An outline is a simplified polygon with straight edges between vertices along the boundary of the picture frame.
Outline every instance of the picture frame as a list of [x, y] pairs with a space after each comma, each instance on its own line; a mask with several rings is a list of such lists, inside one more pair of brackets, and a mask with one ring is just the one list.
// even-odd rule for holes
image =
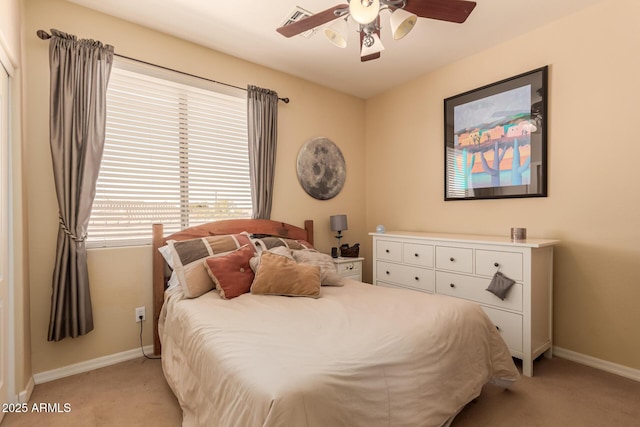
[[461, 200], [537, 197], [547, 197], [547, 93], [548, 65], [528, 72], [444, 99], [444, 201]]

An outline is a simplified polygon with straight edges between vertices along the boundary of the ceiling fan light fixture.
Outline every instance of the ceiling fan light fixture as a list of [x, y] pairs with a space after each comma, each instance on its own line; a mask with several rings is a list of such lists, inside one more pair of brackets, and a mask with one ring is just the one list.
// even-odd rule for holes
[[350, 16], [358, 25], [359, 43], [361, 51], [361, 63], [380, 58], [380, 52], [385, 49], [380, 40], [380, 15], [383, 10], [391, 11], [390, 22], [390, 27], [393, 39], [398, 40], [405, 37], [416, 25], [418, 17], [456, 23], [463, 23], [475, 8], [476, 1], [466, 0], [405, 0], [347, 0], [347, 4], [342, 3], [316, 13], [311, 14], [299, 8], [283, 25], [275, 30], [279, 33], [288, 38], [307, 32], [312, 33], [321, 27], [325, 36], [330, 42], [341, 48], [345, 48], [348, 42], [348, 28], [344, 29]]
[[377, 17], [379, 13], [380, 9], [380, 0], [351, 0], [349, 3], [349, 12], [353, 19], [360, 24], [365, 25], [370, 23], [374, 21]]
[[347, 44], [348, 25], [346, 19], [339, 19], [330, 26], [323, 30], [324, 35], [331, 43], [340, 48], [346, 48]]
[[412, 30], [415, 25], [417, 21], [417, 16], [414, 14], [403, 9], [398, 8], [391, 14], [390, 21], [390, 25], [394, 40], [398, 40], [404, 37]]
[[363, 40], [361, 53], [361, 57], [363, 57], [377, 53], [381, 52], [385, 49], [377, 33], [372, 33], [365, 36]]

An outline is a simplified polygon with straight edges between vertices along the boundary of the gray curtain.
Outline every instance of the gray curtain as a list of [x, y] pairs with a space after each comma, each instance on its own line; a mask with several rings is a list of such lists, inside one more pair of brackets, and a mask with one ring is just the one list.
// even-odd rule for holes
[[95, 187], [104, 146], [106, 113], [106, 90], [113, 61], [113, 47], [93, 40], [78, 40], [75, 36], [52, 30], [49, 48], [50, 70], [50, 143], [56, 192], [59, 210], [59, 224], [55, 265], [53, 277], [50, 319], [48, 341], [58, 341], [66, 337], [77, 337], [93, 330], [93, 319], [89, 285], [85, 241], [88, 222], [95, 194]]
[[250, 173], [250, 177], [252, 193], [253, 219], [270, 219], [272, 205], [273, 187], [274, 180], [277, 145], [278, 94], [273, 91], [253, 86], [248, 86], [248, 130]]

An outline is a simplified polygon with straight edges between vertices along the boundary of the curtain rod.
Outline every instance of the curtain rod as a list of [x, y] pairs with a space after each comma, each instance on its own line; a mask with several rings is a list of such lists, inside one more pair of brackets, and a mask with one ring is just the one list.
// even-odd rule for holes
[[[200, 76], [177, 70], [167, 67], [155, 64], [127, 56], [114, 53], [114, 55], [124, 59], [134, 61], [148, 65], [161, 68], [166, 70], [178, 73], [188, 76], [204, 80], [210, 82], [246, 91], [248, 89], [237, 86], [207, 78]], [[50, 34], [43, 30], [37, 30], [37, 36], [43, 40], [47, 40], [51, 38]], [[290, 98], [287, 97], [283, 98], [277, 98], [286, 104], [290, 102]]]

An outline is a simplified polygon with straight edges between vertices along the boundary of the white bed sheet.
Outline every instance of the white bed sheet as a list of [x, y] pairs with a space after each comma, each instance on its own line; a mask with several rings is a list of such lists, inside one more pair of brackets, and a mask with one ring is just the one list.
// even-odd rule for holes
[[508, 349], [494, 326], [478, 305], [458, 299], [404, 290], [379, 287], [348, 280], [344, 287], [323, 287], [319, 299], [253, 295], [246, 294], [228, 301], [211, 292], [196, 299], [182, 299], [178, 290], [166, 296], [160, 326], [163, 354], [163, 371], [183, 410], [183, 426], [252, 427], [423, 426], [441, 426], [479, 394], [483, 385], [492, 380], [513, 381], [519, 376]]

